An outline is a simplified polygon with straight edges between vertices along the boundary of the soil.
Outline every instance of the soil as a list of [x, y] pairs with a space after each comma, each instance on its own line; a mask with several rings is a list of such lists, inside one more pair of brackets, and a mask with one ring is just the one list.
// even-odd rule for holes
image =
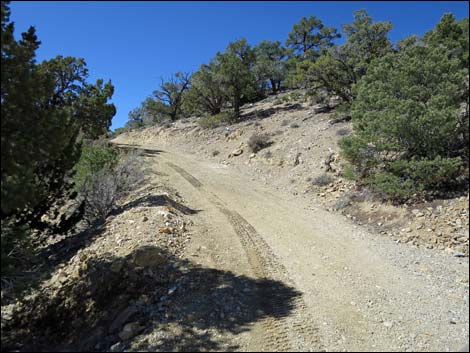
[[[331, 113], [315, 113], [309, 104], [299, 101], [279, 105], [272, 98], [243, 109], [245, 120], [235, 125], [208, 130], [198, 127], [196, 119], [181, 120], [167, 128], [157, 127], [120, 135], [113, 142], [123, 148], [139, 148], [148, 170], [148, 179], [142, 187], [123, 201], [118, 210], [94, 234], [87, 236], [77, 234], [65, 239], [47, 278], [42, 278], [36, 289], [17, 300], [2, 300], [2, 348], [7, 350], [192, 351], [455, 351], [468, 343], [469, 325], [468, 209], [468, 195], [426, 204], [397, 207], [379, 202], [341, 177], [341, 161], [337, 153], [338, 129], [350, 128], [348, 122], [330, 125]], [[256, 153], [250, 152], [247, 142], [253, 133], [270, 135], [272, 145]], [[310, 182], [327, 171], [335, 179], [325, 187]], [[349, 198], [347, 207], [336, 207], [346, 194]]]

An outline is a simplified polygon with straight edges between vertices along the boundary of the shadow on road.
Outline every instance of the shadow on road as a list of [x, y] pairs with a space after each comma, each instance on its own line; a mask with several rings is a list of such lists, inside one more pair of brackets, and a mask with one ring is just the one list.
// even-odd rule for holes
[[190, 215], [195, 214], [201, 211], [192, 209], [176, 201], [166, 195], [148, 195], [139, 198], [120, 207], [113, 211], [112, 215], [117, 215], [135, 207], [145, 206], [150, 207], [165, 206], [169, 206], [173, 208], [186, 215]]
[[[66, 281], [55, 290], [43, 291], [35, 298], [24, 302], [24, 312], [15, 316], [2, 330], [2, 350], [34, 351], [70, 351], [105, 351], [120, 341], [120, 349], [130, 349], [134, 351], [230, 351], [240, 348], [227, 338], [227, 333], [237, 334], [250, 329], [250, 324], [268, 317], [280, 318], [289, 316], [295, 305], [293, 301], [302, 294], [296, 290], [280, 282], [268, 279], [256, 279], [237, 275], [231, 272], [202, 267], [190, 261], [177, 258], [156, 247], [147, 246], [135, 250], [125, 258], [112, 256], [89, 259], [80, 265], [79, 275]], [[138, 329], [130, 339], [121, 340], [119, 336], [125, 324], [131, 322]], [[142, 267], [143, 257], [146, 262]]]
[[120, 149], [125, 150], [132, 151], [136, 151], [140, 152], [143, 156], [151, 156], [158, 155], [162, 153], [166, 153], [164, 150], [154, 149], [143, 148], [138, 145], [117, 144], [114, 144], [114, 146]]

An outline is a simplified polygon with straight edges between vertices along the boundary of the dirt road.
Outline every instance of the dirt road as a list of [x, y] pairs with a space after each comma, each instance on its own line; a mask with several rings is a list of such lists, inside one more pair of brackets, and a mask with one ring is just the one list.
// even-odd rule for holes
[[416, 249], [367, 232], [338, 215], [308, 206], [298, 199], [260, 184], [226, 166], [201, 160], [195, 157], [168, 150], [161, 151], [156, 145], [139, 145], [140, 148], [160, 152], [146, 154], [155, 173], [166, 175], [169, 182], [193, 208], [201, 211], [194, 215], [195, 234], [187, 252], [190, 259], [206, 266], [258, 279], [270, 279], [299, 294], [286, 296], [281, 288], [258, 286], [253, 295], [257, 308], [263, 315], [238, 337], [234, 336], [241, 350], [292, 351], [346, 350], [351, 351], [442, 351], [459, 349], [468, 342], [468, 259], [456, 258], [426, 249]]

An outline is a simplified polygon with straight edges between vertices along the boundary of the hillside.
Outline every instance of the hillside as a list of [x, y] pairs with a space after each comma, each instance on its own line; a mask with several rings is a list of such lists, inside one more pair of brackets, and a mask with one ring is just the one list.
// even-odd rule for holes
[[[382, 200], [368, 191], [356, 188], [355, 184], [342, 176], [342, 163], [337, 142], [343, 136], [352, 132], [351, 122], [334, 123], [334, 111], [326, 113], [314, 113], [322, 106], [314, 106], [298, 98], [279, 104], [281, 96], [293, 97], [290, 92], [277, 96], [272, 96], [260, 102], [244, 106], [242, 110], [243, 118], [241, 123], [204, 130], [198, 125], [198, 118], [180, 120], [168, 126], [157, 126], [120, 135], [114, 141], [118, 143], [139, 143], [156, 145], [162, 148], [167, 147], [219, 164], [221, 168], [234, 169], [241, 173], [283, 192], [294, 195], [315, 206], [322, 205], [327, 211], [339, 212], [357, 223], [400, 242], [442, 250], [453, 256], [468, 256], [468, 200], [468, 195], [456, 195], [447, 199], [437, 199], [427, 202], [395, 206]], [[253, 135], [266, 135], [271, 145], [254, 154], [248, 145], [248, 140]], [[325, 186], [315, 185], [315, 179], [327, 173], [332, 181]]]

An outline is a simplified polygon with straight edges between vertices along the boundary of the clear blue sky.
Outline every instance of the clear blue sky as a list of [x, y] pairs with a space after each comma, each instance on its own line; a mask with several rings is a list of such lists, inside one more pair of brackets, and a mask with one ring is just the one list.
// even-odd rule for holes
[[127, 120], [127, 113], [137, 106], [158, 87], [160, 76], [168, 77], [172, 73], [179, 71], [195, 71], [200, 64], [208, 62], [218, 51], [223, 51], [229, 42], [244, 37], [253, 45], [264, 39], [285, 41], [288, 33], [301, 17], [314, 15], [320, 18], [326, 25], [341, 28], [341, 24], [351, 22], [354, 10], [365, 8], [374, 20], [389, 20], [395, 25], [389, 36], [394, 42], [412, 34], [420, 35], [434, 27], [444, 12], [452, 12], [459, 19], [468, 16], [468, 2], [437, 1], [421, 2], [416, 1], [388, 2], [371, 1], [325, 2], [318, 1], [246, 2], [96, 2], [49, 2], [45, 1], [17, 2], [11, 3], [11, 20], [15, 22], [17, 36], [31, 25], [36, 27], [38, 36], [42, 43], [37, 53], [38, 62], [58, 55], [82, 57], [87, 61], [90, 74], [89, 80], [93, 81], [98, 78], [111, 79], [115, 87], [113, 102], [117, 108], [117, 113], [113, 120], [112, 129], [123, 126]]

